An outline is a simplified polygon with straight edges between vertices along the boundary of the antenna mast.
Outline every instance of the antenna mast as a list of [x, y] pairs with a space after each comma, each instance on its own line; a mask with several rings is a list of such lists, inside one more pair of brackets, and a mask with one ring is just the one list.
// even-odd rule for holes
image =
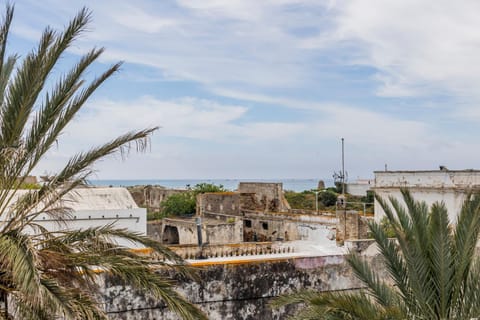
[[345, 173], [344, 156], [344, 139], [342, 136], [341, 140], [342, 144], [342, 173], [341, 177], [342, 183], [342, 195], [345, 195]]

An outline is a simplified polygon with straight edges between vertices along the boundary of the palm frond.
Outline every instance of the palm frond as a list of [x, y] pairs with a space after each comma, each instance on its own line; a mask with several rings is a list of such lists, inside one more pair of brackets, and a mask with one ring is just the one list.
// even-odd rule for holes
[[480, 195], [467, 195], [455, 225], [451, 225], [445, 203], [435, 203], [430, 208], [423, 202], [415, 201], [408, 190], [402, 190], [404, 206], [397, 200], [391, 197], [389, 203], [376, 195], [376, 199], [383, 209], [394, 231], [395, 239], [389, 239], [381, 226], [374, 222], [368, 224], [393, 283], [393, 288], [384, 282], [363, 258], [355, 254], [350, 254], [347, 259], [355, 274], [367, 286], [363, 291], [351, 293], [332, 293], [300, 292], [278, 298], [275, 302], [275, 306], [293, 303], [302, 303], [307, 305], [294, 319], [356, 319], [360, 320], [375, 319], [456, 319], [461, 320], [478, 318], [480, 314], [480, 259], [474, 256], [480, 230]]
[[[82, 8], [61, 33], [49, 28], [45, 29], [36, 48], [21, 59], [16, 55], [6, 56], [7, 41], [14, 9], [7, 5], [5, 17], [0, 24], [0, 215], [3, 222], [0, 226], [0, 291], [9, 296], [15, 306], [7, 312], [12, 319], [51, 319], [59, 317], [67, 319], [106, 319], [105, 311], [100, 308], [96, 296], [98, 292], [96, 268], [112, 274], [131, 284], [137, 289], [146, 291], [163, 300], [171, 308], [185, 319], [206, 319], [202, 312], [173, 290], [171, 279], [156, 271], [158, 267], [171, 268], [178, 273], [190, 276], [195, 276], [181, 258], [160, 244], [144, 236], [111, 226], [55, 233], [47, 230], [37, 221], [40, 214], [47, 214], [62, 222], [70, 212], [64, 196], [73, 192], [75, 188], [85, 184], [97, 161], [109, 155], [120, 154], [123, 158], [130, 150], [143, 151], [147, 149], [149, 136], [158, 128], [150, 128], [130, 132], [86, 152], [75, 154], [56, 175], [39, 189], [19, 194], [18, 190], [27, 175], [31, 173], [49, 150], [55, 145], [64, 130], [96, 90], [121, 67], [120, 62], [113, 65], [89, 83], [84, 78], [87, 70], [103, 53], [103, 48], [90, 50], [65, 74], [56, 81], [51, 79], [52, 74], [64, 53], [85, 30], [91, 15], [87, 9]], [[138, 255], [115, 242], [120, 238], [152, 248], [162, 259], [155, 260]]]

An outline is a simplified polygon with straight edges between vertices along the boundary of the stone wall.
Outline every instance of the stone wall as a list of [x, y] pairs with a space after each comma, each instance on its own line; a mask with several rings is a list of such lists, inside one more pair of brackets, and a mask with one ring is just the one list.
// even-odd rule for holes
[[242, 222], [239, 218], [233, 222], [229, 222], [218, 224], [208, 224], [204, 225], [206, 236], [205, 240], [207, 243], [214, 244], [239, 243], [243, 241], [243, 229]]
[[157, 220], [155, 221], [147, 221], [147, 235], [151, 238], [157, 241], [162, 242], [162, 238], [161, 237], [163, 230], [163, 225], [162, 220]]
[[343, 243], [347, 240], [366, 239], [368, 236], [368, 220], [374, 218], [361, 216], [358, 211], [348, 210], [337, 210], [337, 218], [338, 220], [336, 228], [336, 240], [339, 245], [343, 245]]
[[[196, 223], [194, 218], [190, 219], [180, 219], [166, 218], [161, 221], [148, 221], [147, 226], [147, 235], [152, 238], [165, 244], [198, 244], [198, 235]], [[223, 220], [217, 221], [217, 219], [204, 219], [202, 223], [202, 239], [203, 243], [218, 244], [243, 242], [243, 228], [241, 219], [232, 218], [234, 220]]]
[[240, 210], [240, 194], [232, 192], [220, 192], [218, 193], [206, 193], [197, 195], [197, 215], [203, 215], [204, 212], [213, 212], [217, 213], [234, 215], [238, 215]]
[[129, 187], [128, 189], [134, 200], [139, 207], [147, 208], [149, 212], [159, 212], [161, 208], [161, 203], [165, 200], [171, 195], [186, 192], [186, 190], [169, 189], [159, 186], [137, 186]]
[[[178, 291], [200, 307], [207, 315], [210, 320], [275, 320], [286, 319], [298, 306], [272, 310], [269, 304], [274, 297], [297, 290], [306, 289], [321, 291], [344, 290], [358, 289], [362, 284], [355, 278], [343, 255], [334, 256], [283, 258], [244, 261], [232, 260], [228, 262], [197, 262], [192, 265], [199, 268], [199, 277], [203, 282], [198, 283], [167, 271], [163, 271], [178, 281]], [[172, 320], [179, 318], [166, 309], [162, 302], [153, 299], [147, 295], [138, 292], [107, 275], [103, 275], [103, 293], [105, 301], [105, 305], [111, 320], [156, 319]], [[378, 258], [367, 257], [373, 263], [379, 265]], [[382, 270], [381, 266], [374, 266], [375, 271]]]
[[285, 240], [289, 241], [296, 240], [307, 240], [320, 241], [327, 238], [330, 232], [336, 224], [336, 219], [334, 216], [317, 214], [313, 215], [305, 214], [292, 214], [287, 212], [277, 213], [256, 213], [252, 212], [244, 214], [243, 227], [244, 241], [248, 242], [253, 241], [266, 241]]
[[250, 193], [255, 194], [256, 202], [261, 205], [262, 211], [288, 211], [290, 207], [284, 197], [283, 192], [283, 183], [270, 183], [248, 182], [239, 182], [238, 193]]

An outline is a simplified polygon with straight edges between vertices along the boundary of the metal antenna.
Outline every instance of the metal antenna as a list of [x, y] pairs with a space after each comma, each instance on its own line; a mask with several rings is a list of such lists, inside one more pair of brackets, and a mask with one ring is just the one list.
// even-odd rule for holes
[[342, 136], [341, 140], [342, 144], [342, 173], [341, 177], [342, 183], [342, 194], [344, 197], [345, 193], [345, 175], [344, 158], [344, 139]]

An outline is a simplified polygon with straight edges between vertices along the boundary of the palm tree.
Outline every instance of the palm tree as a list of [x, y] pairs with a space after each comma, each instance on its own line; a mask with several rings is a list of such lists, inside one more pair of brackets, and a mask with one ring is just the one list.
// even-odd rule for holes
[[[107, 315], [98, 302], [97, 271], [111, 274], [138, 289], [147, 291], [155, 297], [163, 300], [167, 305], [185, 319], [206, 319], [199, 310], [172, 289], [173, 282], [154, 270], [158, 268], [170, 268], [188, 275], [190, 271], [179, 257], [158, 243], [144, 236], [115, 228], [111, 225], [74, 231], [50, 232], [35, 222], [39, 215], [46, 213], [60, 221], [69, 215], [69, 211], [62, 199], [65, 195], [86, 182], [96, 161], [114, 153], [126, 154], [133, 146], [138, 151], [145, 150], [150, 134], [157, 128], [151, 128], [127, 133], [103, 145], [73, 156], [60, 171], [38, 189], [25, 192], [17, 191], [48, 151], [55, 146], [65, 128], [99, 86], [120, 68], [120, 63], [114, 64], [91, 82], [84, 81], [84, 74], [91, 64], [97, 60], [105, 49], [94, 48], [81, 57], [76, 64], [55, 82], [51, 82], [52, 72], [57, 67], [57, 63], [78, 36], [85, 31], [91, 15], [87, 9], [82, 9], [61, 33], [48, 28], [43, 31], [37, 48], [21, 59], [16, 55], [6, 55], [7, 41], [14, 10], [12, 6], [7, 6], [5, 15], [0, 24], [0, 292], [4, 305], [0, 319], [106, 319]], [[136, 254], [127, 248], [117, 245], [118, 237], [149, 247], [164, 259], [153, 260]]]
[[480, 228], [480, 195], [467, 196], [454, 226], [449, 220], [447, 210], [444, 203], [436, 203], [430, 208], [423, 202], [415, 201], [407, 190], [402, 190], [405, 208], [392, 196], [389, 200], [390, 205], [382, 199], [377, 197], [394, 231], [395, 237], [390, 240], [381, 226], [374, 222], [369, 226], [381, 254], [390, 278], [387, 282], [374, 272], [371, 266], [358, 255], [353, 253], [348, 256], [348, 261], [357, 276], [365, 285], [365, 289], [359, 292], [349, 293], [322, 293], [307, 291], [281, 297], [274, 304], [305, 303], [306, 307], [294, 319], [466, 319], [478, 318], [480, 314], [480, 259], [475, 254]]

